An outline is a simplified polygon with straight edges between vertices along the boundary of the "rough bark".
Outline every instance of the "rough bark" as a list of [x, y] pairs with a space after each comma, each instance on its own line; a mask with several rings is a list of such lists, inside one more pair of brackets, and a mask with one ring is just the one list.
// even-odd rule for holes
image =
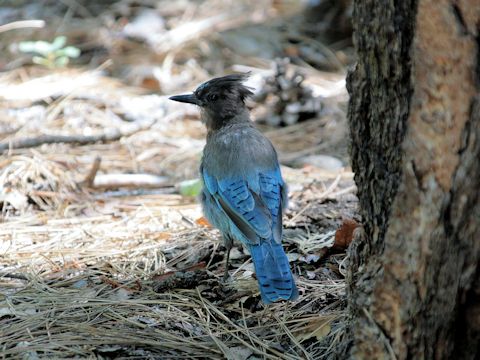
[[348, 79], [350, 98], [349, 117], [352, 140], [351, 156], [364, 224], [364, 234], [358, 234], [350, 250], [349, 299], [350, 325], [339, 356], [366, 359], [396, 358], [401, 359], [472, 359], [480, 355], [480, 197], [480, 76], [479, 45], [480, 3], [476, 0], [433, 0], [373, 1], [355, 0], [354, 5], [354, 40], [359, 61]]

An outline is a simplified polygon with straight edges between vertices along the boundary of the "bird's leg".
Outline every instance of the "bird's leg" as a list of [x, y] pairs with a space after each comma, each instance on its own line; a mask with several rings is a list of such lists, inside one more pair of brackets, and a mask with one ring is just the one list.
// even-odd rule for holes
[[228, 273], [229, 267], [229, 262], [230, 252], [232, 248], [233, 244], [233, 242], [230, 237], [225, 236], [224, 238], [224, 242], [226, 247], [226, 251], [225, 270], [223, 280], [223, 281], [227, 281], [229, 277], [229, 271]]

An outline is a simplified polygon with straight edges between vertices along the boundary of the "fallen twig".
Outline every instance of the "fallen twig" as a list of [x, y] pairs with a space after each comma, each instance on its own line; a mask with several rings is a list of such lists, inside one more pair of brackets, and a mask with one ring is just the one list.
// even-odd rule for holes
[[8, 278], [22, 280], [28, 280], [28, 279], [25, 275], [21, 274], [11, 273], [0, 273], [0, 279], [1, 277]]
[[96, 200], [103, 200], [111, 198], [121, 197], [140, 196], [157, 195], [174, 194], [178, 192], [174, 186], [165, 186], [164, 188], [150, 189], [126, 189], [111, 191], [104, 192], [93, 197]]
[[92, 165], [92, 167], [89, 172], [85, 178], [80, 184], [88, 187], [92, 187], [97, 173], [100, 167], [101, 162], [101, 158], [100, 156], [96, 156]]
[[23, 20], [21, 21], [16, 21], [5, 24], [0, 26], [0, 33], [5, 32], [11, 30], [26, 28], [42, 28], [46, 25], [44, 20]]
[[174, 184], [168, 182], [168, 178], [167, 177], [150, 174], [107, 174], [97, 175], [93, 180], [91, 187], [96, 188], [108, 189], [117, 188], [155, 188], [170, 187]]
[[139, 280], [135, 280], [135, 285], [130, 287], [127, 286], [113, 279], [111, 279], [106, 276], [103, 275], [99, 277], [103, 282], [109, 285], [114, 289], [118, 288], [122, 288], [128, 291], [129, 292], [136, 292], [140, 291], [142, 287], [140, 282]]
[[140, 125], [128, 131], [122, 131], [116, 128], [114, 131], [101, 133], [101, 134], [85, 136], [83, 135], [44, 135], [31, 138], [27, 138], [0, 143], [0, 152], [12, 149], [30, 148], [37, 147], [44, 144], [67, 143], [71, 144], [84, 145], [99, 142], [107, 142], [119, 140], [123, 137], [132, 135], [137, 132], [150, 128], [154, 124], [154, 120], [146, 125]]

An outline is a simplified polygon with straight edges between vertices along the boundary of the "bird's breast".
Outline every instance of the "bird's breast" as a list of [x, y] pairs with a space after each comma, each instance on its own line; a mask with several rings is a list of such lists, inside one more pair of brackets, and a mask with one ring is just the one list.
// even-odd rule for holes
[[202, 165], [209, 173], [216, 174], [216, 176], [232, 176], [248, 174], [254, 171], [265, 169], [271, 169], [276, 167], [278, 163], [276, 153], [270, 141], [257, 130], [251, 127], [233, 127], [227, 131], [221, 131], [208, 137], [204, 151], [202, 161]]

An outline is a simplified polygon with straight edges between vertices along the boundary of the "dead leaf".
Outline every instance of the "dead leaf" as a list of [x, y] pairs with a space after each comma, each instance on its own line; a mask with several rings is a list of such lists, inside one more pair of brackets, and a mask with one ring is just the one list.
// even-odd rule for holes
[[330, 316], [325, 317], [320, 317], [313, 319], [307, 324], [303, 327], [294, 332], [295, 337], [300, 343], [314, 337], [318, 340], [320, 340], [326, 336], [327, 336], [331, 329], [330, 323], [334, 319]]
[[355, 220], [351, 219], [344, 219], [342, 224], [340, 228], [336, 230], [335, 236], [335, 240], [333, 248], [342, 250], [347, 249], [351, 242], [352, 242], [354, 229], [355, 230], [359, 225]]
[[284, 49], [284, 51], [287, 55], [291, 57], [295, 57], [299, 56], [299, 52], [298, 47], [294, 46], [286, 46]]
[[195, 220], [195, 223], [199, 225], [205, 227], [209, 227], [209, 228], [213, 227], [211, 225], [206, 218], [202, 216], [202, 217], [199, 218]]
[[160, 232], [155, 234], [154, 237], [155, 240], [166, 240], [170, 238], [171, 236], [172, 235], [168, 232]]
[[317, 328], [312, 334], [312, 336], [315, 336], [317, 340], [321, 340], [323, 338], [328, 335], [331, 330], [331, 327], [329, 323], [326, 324]]
[[140, 85], [144, 88], [146, 88], [153, 91], [157, 91], [161, 89], [160, 88], [158, 80], [153, 77], [145, 77], [141, 80], [141, 84]]

